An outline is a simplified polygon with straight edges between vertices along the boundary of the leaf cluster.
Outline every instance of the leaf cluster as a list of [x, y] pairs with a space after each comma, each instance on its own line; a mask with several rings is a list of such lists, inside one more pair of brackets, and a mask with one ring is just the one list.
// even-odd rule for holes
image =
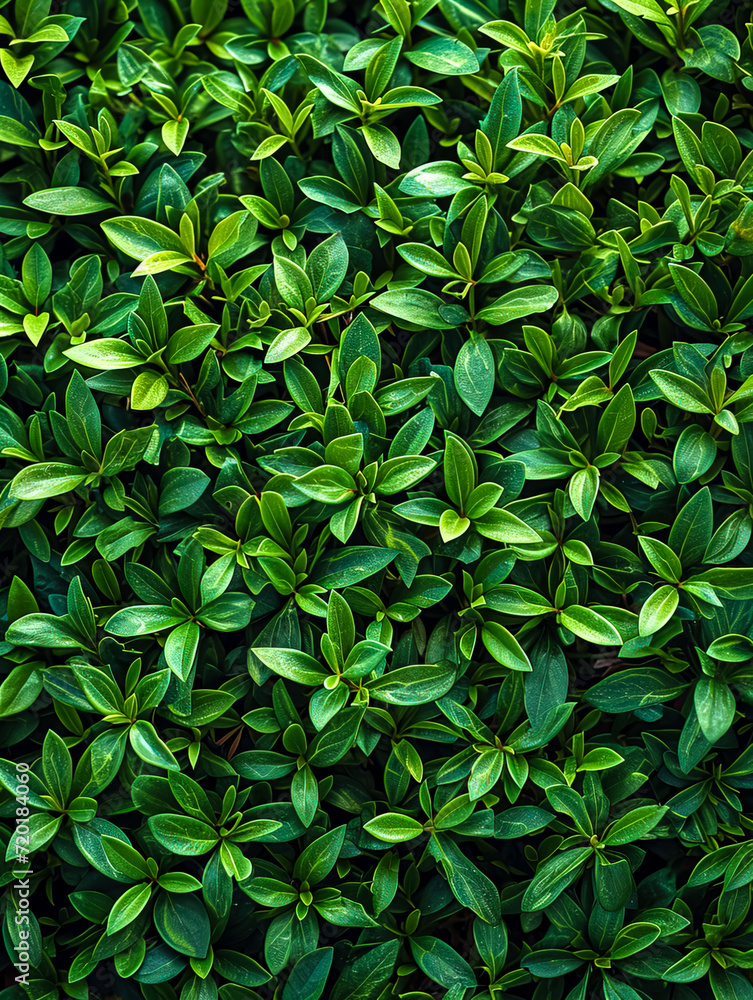
[[753, 332], [753, 35], [747, 3], [696, 0], [283, 0], [0, 0], [0, 811], [4, 1000], [753, 1000]]

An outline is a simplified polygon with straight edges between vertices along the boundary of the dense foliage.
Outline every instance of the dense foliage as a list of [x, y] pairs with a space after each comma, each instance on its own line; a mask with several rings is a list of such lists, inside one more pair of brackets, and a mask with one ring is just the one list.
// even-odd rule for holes
[[117, 997], [123, 1000], [753, 1000], [753, 740], [753, 26], [748, 3], [695, 0], [319, 0], [65, 0], [4, 0], [0, 17], [0, 412], [1, 809], [4, 1000]]

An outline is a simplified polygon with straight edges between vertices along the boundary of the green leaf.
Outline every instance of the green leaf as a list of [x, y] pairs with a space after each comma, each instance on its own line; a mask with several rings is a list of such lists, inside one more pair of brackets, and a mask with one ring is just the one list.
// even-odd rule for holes
[[[342, 212], [351, 214], [360, 211], [361, 204], [356, 195], [343, 182], [336, 178], [325, 176], [314, 176], [301, 179], [298, 184], [302, 192], [311, 200], [326, 204]], [[284, 143], [284, 138], [280, 137]]]
[[332, 947], [325, 947], [308, 953], [298, 960], [289, 975], [282, 992], [282, 1000], [319, 1000], [323, 993], [332, 963], [334, 953]]
[[28, 855], [43, 849], [53, 841], [63, 821], [63, 817], [38, 812], [29, 816], [26, 825], [28, 829], [19, 825], [14, 831], [9, 841], [5, 857], [6, 861], [14, 861], [19, 857]]
[[345, 549], [325, 557], [318, 562], [312, 577], [314, 582], [326, 588], [342, 588], [359, 583], [376, 574], [396, 558], [398, 551], [374, 546], [353, 545]]
[[517, 806], [502, 811], [495, 816], [495, 837], [499, 839], [510, 840], [516, 839], [545, 828], [552, 820], [552, 815], [548, 810], [535, 806]]
[[751, 985], [744, 972], [733, 967], [723, 968], [715, 963], [711, 963], [708, 971], [709, 981], [716, 1000], [750, 1000], [751, 994]]
[[364, 828], [370, 835], [380, 840], [390, 843], [399, 843], [414, 839], [423, 833], [423, 827], [421, 823], [411, 817], [395, 813], [386, 813], [365, 823]]
[[486, 115], [481, 124], [481, 129], [488, 138], [492, 149], [492, 168], [497, 171], [506, 155], [506, 145], [519, 134], [522, 115], [522, 101], [517, 67], [514, 67], [506, 72], [504, 79], [496, 88]]
[[162, 139], [170, 152], [177, 156], [182, 150], [189, 131], [189, 121], [184, 118], [177, 120], [168, 120], [162, 125], [161, 134]]
[[723, 680], [717, 680], [710, 677], [702, 676], [697, 681], [694, 692], [694, 704], [703, 735], [711, 743], [717, 742], [729, 729], [732, 724], [735, 713], [735, 698], [727, 683]]
[[503, 750], [489, 749], [482, 752], [474, 763], [468, 782], [468, 793], [471, 801], [476, 801], [491, 790], [500, 778], [504, 768], [505, 756]]
[[171, 751], [157, 733], [152, 723], [146, 720], [137, 720], [131, 727], [129, 733], [130, 742], [133, 749], [140, 758], [150, 764], [159, 768], [176, 771], [180, 770], [180, 766]]
[[497, 924], [501, 917], [501, 908], [499, 891], [492, 880], [482, 872], [464, 855], [455, 842], [446, 834], [434, 833], [429, 849], [433, 856], [440, 861], [453, 893], [458, 901], [478, 915], [481, 919], [490, 924]]
[[520, 671], [531, 671], [532, 667], [529, 658], [513, 635], [501, 624], [494, 622], [486, 622], [483, 627], [481, 634], [482, 640], [487, 650], [497, 662], [513, 670]]
[[115, 837], [104, 835], [102, 839], [102, 846], [107, 859], [115, 871], [133, 880], [141, 881], [150, 876], [150, 868], [143, 856], [129, 844]]
[[109, 338], [105, 340], [93, 341], [69, 348], [63, 353], [75, 362], [85, 366], [103, 370], [115, 370], [132, 368], [144, 363], [144, 357], [137, 352], [129, 343], [115, 338]]
[[123, 609], [115, 613], [107, 622], [107, 631], [114, 635], [121, 636], [137, 636], [159, 631], [181, 625], [186, 620], [186, 615], [176, 612], [171, 606], [163, 605], [142, 605]]
[[576, 511], [584, 521], [589, 520], [599, 491], [600, 479], [598, 469], [593, 466], [583, 469], [578, 469], [571, 477], [568, 484], [568, 494], [571, 502]]
[[444, 76], [473, 74], [479, 72], [479, 63], [473, 51], [457, 38], [441, 37], [434, 37], [417, 42], [405, 55], [409, 62], [433, 73], [438, 73]]
[[42, 752], [42, 772], [46, 786], [61, 806], [66, 805], [70, 794], [73, 777], [73, 771], [71, 755], [63, 739], [51, 730], [45, 737]]
[[454, 368], [454, 380], [458, 393], [465, 404], [478, 416], [482, 415], [491, 398], [494, 387], [495, 375], [494, 359], [488, 343], [483, 338], [473, 337], [461, 346]]
[[69, 619], [41, 613], [36, 613], [22, 617], [11, 624], [6, 633], [6, 640], [17, 645], [37, 646], [41, 648], [80, 648], [83, 640]]
[[584, 800], [574, 789], [566, 785], [554, 784], [546, 789], [547, 798], [553, 807], [559, 812], [563, 812], [573, 820], [578, 831], [586, 837], [590, 837], [594, 832], [593, 825]]
[[312, 84], [316, 86], [326, 98], [338, 107], [357, 112], [360, 110], [360, 102], [357, 97], [357, 87], [354, 81], [331, 69], [318, 60], [308, 55], [299, 55], [299, 59]]
[[309, 685], [320, 685], [329, 674], [329, 671], [311, 656], [298, 650], [273, 647], [253, 647], [253, 654], [257, 657], [270, 669], [281, 676], [299, 683]]
[[535, 133], [529, 133], [520, 136], [507, 143], [507, 146], [517, 152], [521, 152], [548, 157], [565, 163], [565, 159], [561, 149], [557, 142], [548, 136]]
[[42, 191], [38, 191], [29, 195], [24, 199], [24, 203], [29, 207], [50, 215], [76, 216], [91, 214], [104, 211], [114, 211], [115, 207], [113, 203], [100, 195], [81, 187], [57, 187]]
[[559, 853], [547, 861], [538, 869], [534, 878], [524, 893], [522, 902], [523, 912], [535, 912], [546, 908], [570, 885], [579, 877], [587, 860], [593, 853], [592, 847], [575, 847]]
[[315, 840], [304, 849], [297, 859], [294, 868], [294, 878], [307, 882], [311, 885], [315, 885], [322, 881], [333, 869], [344, 844], [346, 828], [342, 826], [332, 830]]
[[672, 116], [672, 126], [677, 147], [686, 169], [692, 178], [696, 180], [698, 176], [697, 166], [704, 164], [703, 156], [700, 142], [688, 125], [678, 117]]
[[662, 578], [673, 583], [678, 583], [682, 575], [682, 565], [680, 560], [673, 550], [667, 545], [656, 539], [645, 536], [639, 536], [639, 543], [650, 564]]
[[454, 161], [435, 161], [417, 167], [407, 173], [401, 181], [399, 186], [402, 193], [415, 197], [437, 198], [452, 195], [471, 186], [469, 182], [463, 179], [464, 169], [461, 164]]
[[179, 236], [162, 224], [137, 216], [124, 216], [102, 222], [102, 228], [113, 246], [127, 255], [138, 260], [143, 260], [151, 254], [161, 251], [171, 251], [181, 254], [185, 252]]
[[602, 615], [589, 608], [572, 605], [560, 614], [560, 622], [576, 635], [585, 640], [602, 645], [622, 645], [622, 639], [617, 629]]
[[441, 515], [439, 521], [439, 528], [441, 537], [443, 542], [449, 542], [463, 535], [471, 527], [471, 522], [469, 518], [458, 515], [454, 510], [445, 510]]
[[445, 443], [444, 462], [444, 477], [445, 487], [449, 500], [462, 510], [476, 483], [477, 474], [474, 457], [465, 444], [455, 435], [447, 434]]
[[604, 837], [604, 843], [608, 846], [614, 846], [628, 844], [644, 838], [660, 821], [667, 811], [667, 806], [649, 805], [635, 808], [622, 817], [611, 824]]
[[391, 940], [371, 948], [348, 963], [336, 982], [330, 995], [330, 1000], [376, 1000], [393, 974], [401, 942], [395, 940]]
[[199, 499], [212, 481], [203, 470], [188, 467], [168, 469], [162, 477], [159, 504], [159, 511], [161, 517], [184, 510], [189, 507]]
[[693, 270], [678, 264], [671, 264], [670, 271], [673, 281], [682, 301], [688, 308], [696, 320], [700, 322], [700, 329], [710, 329], [717, 316], [717, 305], [712, 291], [703, 279]]
[[455, 681], [455, 669], [449, 662], [444, 665], [419, 665], [403, 667], [391, 670], [380, 677], [367, 683], [367, 688], [371, 697], [395, 705], [421, 705], [434, 701], [448, 692]]
[[68, 492], [83, 483], [87, 476], [86, 470], [76, 466], [57, 462], [48, 462], [29, 466], [17, 474], [13, 479], [10, 490], [12, 496], [21, 500], [38, 500], [58, 496]]
[[433, 471], [436, 466], [435, 460], [424, 457], [408, 455], [389, 459], [380, 466], [374, 489], [383, 495], [391, 495], [409, 489], [417, 484]]
[[209, 825], [201, 820], [184, 816], [168, 814], [157, 814], [149, 818], [149, 828], [157, 841], [170, 852], [181, 855], [195, 856], [207, 853], [219, 840], [219, 836]]
[[712, 465], [717, 455], [717, 445], [715, 439], [705, 430], [697, 425], [692, 425], [684, 429], [676, 444], [673, 456], [673, 469], [679, 482], [685, 485], [696, 480], [706, 473]]
[[134, 921], [148, 903], [151, 896], [151, 885], [135, 885], [126, 890], [114, 903], [110, 911], [107, 923], [107, 934], [115, 934]]
[[610, 862], [600, 851], [596, 856], [594, 880], [599, 905], [608, 913], [621, 911], [635, 890], [635, 886], [629, 863], [624, 857]]
[[395, 170], [399, 169], [401, 157], [401, 149], [399, 141], [393, 132], [385, 126], [380, 124], [375, 124], [362, 127], [361, 132], [371, 152], [376, 160]]
[[694, 382], [684, 376], [667, 371], [652, 370], [649, 374], [666, 398], [677, 407], [690, 413], [712, 413], [713, 409], [707, 393]]
[[169, 391], [169, 386], [165, 377], [155, 372], [148, 371], [140, 373], [135, 380], [131, 389], [131, 405], [134, 410], [147, 410], [156, 408], [163, 402]]
[[165, 943], [179, 953], [194, 958], [204, 958], [209, 947], [211, 930], [210, 923], [205, 907], [197, 896], [162, 892], [155, 903], [154, 912], [154, 925]]
[[477, 314], [477, 319], [486, 321], [494, 326], [500, 326], [533, 314], [546, 312], [557, 302], [559, 295], [555, 288], [537, 285], [531, 285], [508, 292], [503, 295], [492, 304], [481, 309]]
[[0, 51], [0, 63], [12, 85], [16, 88], [20, 86], [33, 66], [34, 60], [34, 55], [28, 55], [21, 57], [16, 57], [10, 49], [5, 48]]
[[410, 937], [409, 943], [413, 959], [424, 974], [445, 988], [476, 986], [476, 978], [470, 966], [450, 945], [438, 938], [426, 936]]
[[598, 682], [585, 693], [585, 699], [599, 709], [614, 714], [634, 711], [641, 708], [674, 700], [689, 686], [687, 681], [658, 667], [644, 666], [644, 667], [622, 670]]
[[348, 250], [341, 234], [336, 233], [320, 243], [311, 251], [306, 262], [306, 272], [311, 282], [313, 292], [317, 302], [328, 302], [340, 287], [347, 271], [349, 260]]
[[404, 243], [396, 248], [400, 255], [412, 266], [426, 274], [431, 276], [450, 279], [457, 278], [458, 274], [439, 252], [430, 246], [426, 246], [420, 243]]
[[43, 685], [42, 673], [32, 664], [19, 664], [13, 668], [0, 685], [0, 718], [4, 718], [24, 711], [32, 706], [41, 692]]
[[325, 503], [339, 504], [346, 500], [352, 500], [357, 492], [357, 487], [354, 479], [343, 469], [333, 465], [322, 465], [306, 473], [295, 480], [295, 488], [312, 499], [317, 499]]
[[589, 74], [581, 77], [574, 82], [568, 89], [562, 99], [563, 104], [601, 91], [616, 84], [621, 77], [614, 75], [609, 75]]
[[459, 325], [460, 318], [456, 321], [443, 317], [441, 310], [445, 308], [443, 300], [432, 292], [418, 288], [398, 289], [385, 292], [372, 299], [370, 305], [374, 308], [399, 321], [406, 322], [413, 326], [418, 326], [441, 330], [449, 330]]
[[663, 585], [656, 589], [642, 605], [639, 618], [639, 631], [642, 636], [654, 634], [671, 620], [679, 604], [679, 594], [676, 587], [669, 585]]
[[705, 550], [711, 540], [713, 529], [713, 506], [710, 490], [706, 486], [693, 495], [677, 514], [669, 534], [669, 544], [679, 558], [685, 569], [695, 565], [703, 558]]
[[617, 393], [607, 406], [599, 421], [597, 435], [597, 447], [600, 453], [611, 452], [621, 453], [627, 445], [634, 430], [636, 421], [636, 409], [632, 389], [627, 383]]

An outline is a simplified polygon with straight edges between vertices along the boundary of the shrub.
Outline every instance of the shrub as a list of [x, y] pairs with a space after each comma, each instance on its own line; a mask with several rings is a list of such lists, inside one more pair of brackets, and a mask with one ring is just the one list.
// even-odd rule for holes
[[2, 684], [0, 688], [5, 974], [0, 1000], [119, 997], [123, 1000], [654, 1000], [752, 1000], [753, 565], [750, 542], [753, 510], [753, 58], [748, 3], [713, 0], [411, 0], [68, 0], [8, 0], [2, 5], [0, 351]]

